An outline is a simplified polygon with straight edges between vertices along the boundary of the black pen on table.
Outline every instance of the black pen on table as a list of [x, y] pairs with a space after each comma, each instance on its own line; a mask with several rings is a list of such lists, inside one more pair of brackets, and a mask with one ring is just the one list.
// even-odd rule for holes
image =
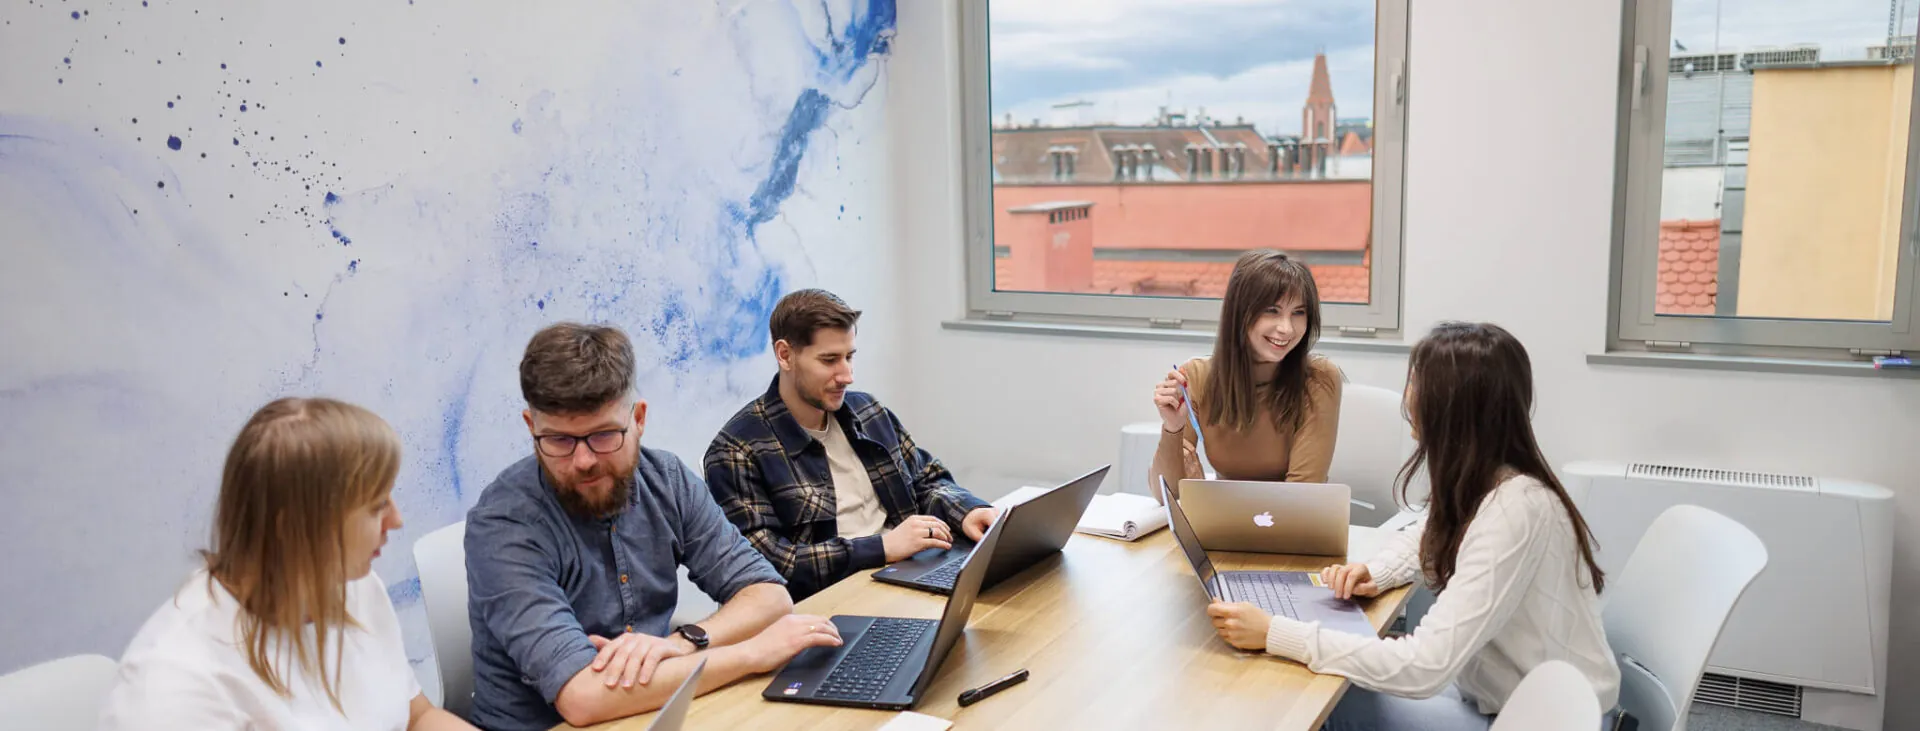
[[960, 706], [965, 707], [984, 699], [996, 693], [1026, 680], [1029, 674], [1026, 669], [1021, 669], [977, 688], [964, 691], [959, 695], [958, 702]]

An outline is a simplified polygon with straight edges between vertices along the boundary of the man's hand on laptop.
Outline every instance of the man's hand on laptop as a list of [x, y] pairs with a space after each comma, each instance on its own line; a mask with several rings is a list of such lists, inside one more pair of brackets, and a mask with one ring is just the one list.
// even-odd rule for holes
[[829, 618], [810, 615], [791, 614], [783, 617], [739, 646], [748, 652], [749, 664], [757, 674], [771, 672], [781, 667], [799, 653], [809, 648], [821, 646], [840, 646], [843, 642], [836, 627]]
[[635, 633], [626, 633], [612, 639], [594, 635], [589, 636], [599, 653], [590, 667], [595, 673], [603, 673], [606, 687], [632, 688], [636, 683], [644, 687], [650, 682], [660, 662], [670, 658], [692, 654], [695, 650], [691, 643], [677, 635], [667, 638]]
[[952, 533], [946, 523], [938, 518], [922, 515], [914, 515], [907, 518], [894, 528], [883, 535], [883, 545], [887, 562], [891, 563], [906, 559], [921, 551], [931, 548], [947, 549], [951, 547]]
[[1326, 567], [1320, 573], [1321, 579], [1334, 593], [1338, 599], [1347, 599], [1377, 596], [1381, 591], [1370, 575], [1370, 570], [1365, 563], [1351, 563]]
[[970, 511], [963, 520], [962, 531], [970, 540], [977, 542], [982, 538], [987, 530], [998, 517], [1000, 511], [991, 507], [981, 507]]

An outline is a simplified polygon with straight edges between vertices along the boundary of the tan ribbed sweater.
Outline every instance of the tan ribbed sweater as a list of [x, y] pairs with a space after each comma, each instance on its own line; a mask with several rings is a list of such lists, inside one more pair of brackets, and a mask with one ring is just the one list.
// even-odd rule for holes
[[[1322, 356], [1313, 356], [1309, 361], [1309, 394], [1306, 414], [1298, 430], [1281, 429], [1272, 413], [1264, 410], [1255, 424], [1244, 432], [1209, 423], [1205, 387], [1210, 374], [1210, 358], [1196, 358], [1182, 366], [1205, 439], [1208, 460], [1220, 479], [1325, 483], [1336, 443], [1343, 376], [1336, 365]], [[1157, 494], [1159, 476], [1164, 475], [1177, 492], [1179, 479], [1202, 478], [1192, 426], [1173, 434], [1162, 431], [1148, 483]]]

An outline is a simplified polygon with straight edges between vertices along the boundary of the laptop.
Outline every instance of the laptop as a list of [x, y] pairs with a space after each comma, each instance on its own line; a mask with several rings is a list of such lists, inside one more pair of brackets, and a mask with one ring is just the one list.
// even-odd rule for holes
[[1377, 632], [1356, 602], [1336, 598], [1332, 590], [1318, 584], [1312, 572], [1288, 571], [1216, 571], [1194, 532], [1180, 501], [1173, 499], [1163, 476], [1161, 480], [1162, 495], [1167, 507], [1171, 532], [1190, 563], [1204, 591], [1210, 600], [1251, 603], [1274, 616], [1282, 616], [1304, 622], [1319, 622], [1322, 628], [1367, 637], [1378, 637]]
[[1183, 479], [1179, 483], [1179, 499], [1202, 539], [1199, 545], [1208, 550], [1347, 557], [1351, 490], [1347, 485], [1333, 484]]
[[681, 731], [693, 699], [697, 694], [698, 684], [707, 661], [704, 657], [685, 678], [648, 727], [649, 731]]
[[[981, 590], [988, 589], [1051, 555], [1060, 552], [1073, 533], [1108, 471], [1110, 465], [1095, 470], [1015, 506], [1007, 508], [997, 520], [1003, 534], [995, 550], [981, 559], [988, 564]], [[951, 593], [956, 578], [974, 545], [962, 536], [955, 536], [956, 542], [951, 549], [929, 549], [873, 573], [875, 580], [943, 594]]]
[[919, 701], [938, 668], [962, 634], [986, 572], [988, 556], [993, 553], [1006, 522], [997, 520], [969, 555], [948, 597], [941, 620], [836, 615], [831, 617], [844, 642], [839, 647], [815, 647], [804, 650], [785, 665], [763, 692], [763, 699], [890, 710], [909, 710]]

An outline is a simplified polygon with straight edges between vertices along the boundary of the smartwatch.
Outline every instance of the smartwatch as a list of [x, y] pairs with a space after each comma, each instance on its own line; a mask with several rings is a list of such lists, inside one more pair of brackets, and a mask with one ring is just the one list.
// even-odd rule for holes
[[697, 650], [704, 650], [708, 648], [710, 640], [706, 630], [694, 624], [685, 624], [673, 630], [678, 634], [693, 644]]

